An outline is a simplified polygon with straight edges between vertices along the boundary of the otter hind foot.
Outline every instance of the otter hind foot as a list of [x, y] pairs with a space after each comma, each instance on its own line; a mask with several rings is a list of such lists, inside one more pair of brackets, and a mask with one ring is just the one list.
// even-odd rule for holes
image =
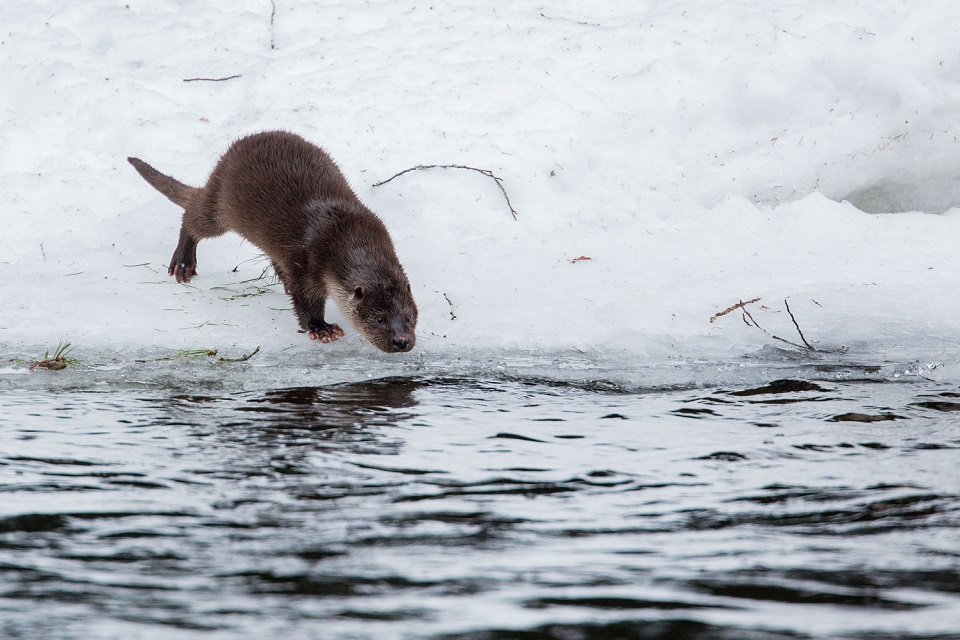
[[192, 278], [197, 275], [196, 266], [196, 261], [195, 257], [184, 256], [175, 254], [172, 259], [168, 269], [168, 275], [175, 277], [178, 283], [189, 283]]
[[177, 261], [173, 261], [168, 270], [168, 275], [175, 277], [178, 283], [189, 283], [192, 278], [197, 275], [195, 263], [189, 263]]
[[332, 342], [344, 336], [345, 334], [341, 327], [336, 324], [330, 324], [322, 322], [311, 322], [307, 331], [309, 338], [313, 340], [318, 340], [323, 343], [327, 343]]
[[173, 254], [168, 269], [168, 275], [175, 277], [178, 283], [188, 283], [197, 273], [196, 268], [197, 264], [196, 253], [196, 241], [187, 234], [185, 230], [181, 228], [180, 240]]

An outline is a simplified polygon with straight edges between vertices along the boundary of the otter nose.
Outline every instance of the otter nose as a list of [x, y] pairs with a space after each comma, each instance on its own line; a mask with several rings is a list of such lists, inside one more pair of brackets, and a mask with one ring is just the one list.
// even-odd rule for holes
[[392, 342], [395, 348], [399, 351], [404, 351], [408, 349], [410, 342], [408, 338], [404, 336], [398, 336], [393, 339]]

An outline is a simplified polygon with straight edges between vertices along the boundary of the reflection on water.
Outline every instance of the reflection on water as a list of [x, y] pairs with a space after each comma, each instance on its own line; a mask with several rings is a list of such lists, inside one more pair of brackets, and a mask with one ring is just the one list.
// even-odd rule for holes
[[960, 392], [930, 384], [831, 383], [782, 380], [753, 388], [625, 393], [603, 383], [571, 385], [525, 380], [394, 378], [369, 382], [235, 394], [119, 389], [103, 392], [6, 391], [0, 401], [0, 638], [291, 638], [602, 639], [957, 638], [960, 627]]

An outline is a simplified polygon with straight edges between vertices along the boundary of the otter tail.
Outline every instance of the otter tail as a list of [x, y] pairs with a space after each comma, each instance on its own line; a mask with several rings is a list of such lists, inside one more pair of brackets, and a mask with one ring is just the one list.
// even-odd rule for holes
[[170, 200], [181, 207], [185, 207], [193, 194], [200, 190], [186, 185], [171, 177], [160, 172], [150, 165], [135, 157], [128, 157], [128, 160], [146, 181]]

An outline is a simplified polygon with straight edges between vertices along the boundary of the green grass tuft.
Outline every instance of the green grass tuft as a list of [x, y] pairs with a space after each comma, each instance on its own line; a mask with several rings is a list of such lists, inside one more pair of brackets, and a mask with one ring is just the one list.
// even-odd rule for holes
[[76, 366], [80, 364], [78, 360], [68, 355], [75, 347], [69, 342], [60, 340], [52, 357], [49, 350], [45, 352], [44, 357], [30, 364], [29, 368], [32, 370], [38, 367], [45, 368], [51, 370], [61, 370], [71, 366]]

